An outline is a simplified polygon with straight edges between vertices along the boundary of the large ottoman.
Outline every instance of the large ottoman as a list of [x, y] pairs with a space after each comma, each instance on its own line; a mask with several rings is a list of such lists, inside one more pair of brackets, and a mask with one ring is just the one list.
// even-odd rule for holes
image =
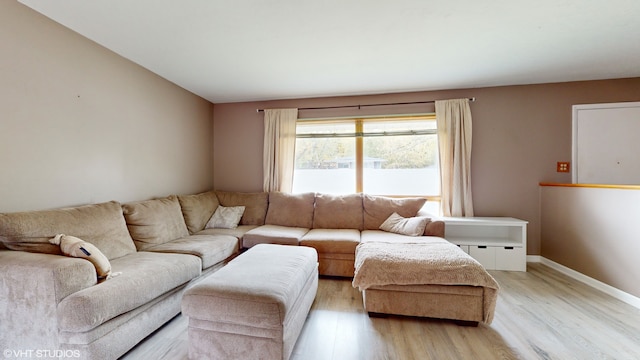
[[258, 244], [233, 260], [223, 268], [204, 279], [185, 292], [182, 302], [182, 313], [189, 318], [188, 335], [190, 359], [288, 359], [298, 338], [316, 294], [318, 283], [318, 263], [316, 250], [308, 247], [267, 244]]

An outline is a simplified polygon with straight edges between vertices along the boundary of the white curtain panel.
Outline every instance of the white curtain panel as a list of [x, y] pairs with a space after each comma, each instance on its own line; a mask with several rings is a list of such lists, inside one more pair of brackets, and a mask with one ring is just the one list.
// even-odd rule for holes
[[263, 164], [263, 177], [264, 175], [263, 188], [264, 191], [277, 191], [290, 193], [292, 191], [295, 154], [296, 130], [296, 124], [298, 113], [298, 109], [264, 109], [264, 141]]
[[435, 102], [440, 161], [441, 185], [441, 208], [444, 216], [473, 217], [473, 207], [471, 187], [471, 157], [472, 135], [472, 118], [468, 99], [454, 99]]

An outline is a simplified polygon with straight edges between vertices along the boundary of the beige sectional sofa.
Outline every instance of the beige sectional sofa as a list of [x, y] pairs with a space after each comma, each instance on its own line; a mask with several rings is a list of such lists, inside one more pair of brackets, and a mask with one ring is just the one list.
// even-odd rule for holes
[[[122, 355], [151, 333], [180, 312], [180, 302], [184, 291], [206, 275], [220, 268], [243, 249], [261, 243], [270, 243], [311, 246], [318, 252], [320, 274], [353, 277], [354, 254], [362, 230], [378, 231], [380, 224], [394, 212], [406, 217], [416, 216], [425, 199], [392, 199], [361, 194], [339, 195], [314, 194], [252, 193], [210, 191], [198, 194], [183, 195], [123, 204], [114, 201], [105, 203], [50, 210], [0, 214], [0, 348], [19, 350], [43, 349], [73, 351], [87, 359], [114, 359]], [[93, 264], [83, 259], [62, 256], [59, 247], [48, 243], [49, 239], [60, 233], [76, 236], [95, 245], [109, 259], [115, 277], [99, 282]], [[236, 228], [206, 228], [207, 223], [218, 206], [226, 207], [243, 206], [244, 211]], [[432, 220], [425, 229], [425, 235], [444, 236], [444, 223]]]
[[[355, 248], [360, 243], [361, 231], [366, 230], [384, 233], [379, 227], [394, 212], [404, 217], [413, 217], [417, 215], [426, 215], [421, 210], [427, 200], [420, 198], [392, 198], [362, 194], [335, 195], [314, 193], [292, 194], [278, 192], [242, 193], [216, 191], [219, 205], [226, 207], [245, 206], [245, 212], [236, 229], [208, 229], [203, 230], [199, 227], [192, 229], [195, 233], [216, 234], [232, 234], [239, 237], [242, 248], [246, 249], [260, 243], [309, 246], [317, 249], [319, 260], [319, 271], [320, 275], [352, 277], [354, 273]], [[434, 219], [425, 226], [424, 235], [444, 237], [444, 222]]]
[[[294, 244], [313, 247], [317, 250], [319, 259], [319, 271], [320, 275], [352, 277], [354, 273], [355, 248], [360, 243], [361, 231], [366, 230], [384, 232], [378, 228], [394, 212], [404, 217], [415, 217], [419, 212], [427, 200], [420, 198], [395, 199], [364, 194], [335, 195], [307, 193], [294, 195], [276, 192], [270, 192], [269, 197], [269, 204], [265, 218], [265, 225], [247, 231], [242, 238], [242, 247], [247, 248], [259, 243]], [[444, 236], [444, 223], [440, 221], [430, 221], [424, 231], [424, 235]]]

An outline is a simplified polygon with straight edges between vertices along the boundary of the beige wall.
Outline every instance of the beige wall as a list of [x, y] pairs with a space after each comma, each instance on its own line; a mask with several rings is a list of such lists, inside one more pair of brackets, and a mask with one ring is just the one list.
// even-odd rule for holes
[[[262, 191], [262, 152], [263, 114], [255, 112], [257, 108], [306, 107], [415, 101], [469, 97], [476, 97], [477, 101], [471, 104], [473, 120], [472, 184], [476, 216], [510, 216], [528, 220], [528, 255], [540, 254], [540, 218], [538, 185], [540, 181], [567, 183], [571, 182], [570, 174], [556, 173], [556, 161], [571, 161], [571, 106], [575, 104], [640, 101], [640, 78], [628, 79], [503, 87], [366, 96], [287, 100], [264, 102], [216, 104], [214, 110], [214, 184], [217, 189], [248, 191]], [[369, 108], [365, 110], [319, 111], [300, 112], [300, 117], [310, 117], [401, 112], [434, 112], [433, 105], [404, 107]]]
[[212, 104], [186, 91], [65, 28], [15, 1], [0, 1], [0, 159], [0, 211], [21, 211], [114, 200], [129, 201], [177, 193], [190, 193], [212, 187]]
[[640, 298], [640, 264], [637, 259], [640, 252], [640, 243], [638, 239], [638, 215], [640, 211], [640, 189], [613, 189], [574, 187], [542, 186], [540, 190], [541, 198], [541, 234], [542, 240], [541, 255], [546, 258], [635, 296]]

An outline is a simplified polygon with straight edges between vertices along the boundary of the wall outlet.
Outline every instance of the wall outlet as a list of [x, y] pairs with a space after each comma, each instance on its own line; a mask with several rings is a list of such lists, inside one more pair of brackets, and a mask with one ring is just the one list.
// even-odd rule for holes
[[566, 173], [570, 172], [570, 163], [568, 162], [557, 162], [557, 172], [562, 172]]

